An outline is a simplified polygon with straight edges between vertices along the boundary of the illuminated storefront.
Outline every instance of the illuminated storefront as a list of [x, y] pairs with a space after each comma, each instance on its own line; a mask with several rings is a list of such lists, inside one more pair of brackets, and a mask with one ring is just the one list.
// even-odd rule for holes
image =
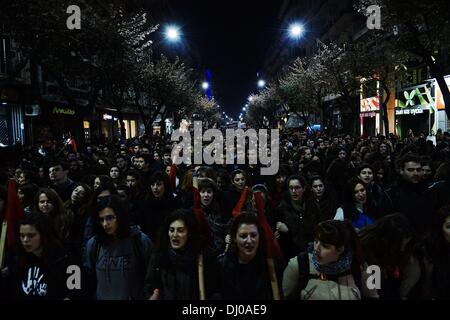
[[397, 91], [395, 105], [395, 123], [396, 133], [402, 137], [406, 137], [410, 128], [413, 132], [415, 136], [421, 133], [428, 135], [432, 130], [436, 133], [438, 121], [438, 115], [436, 107], [434, 81], [420, 85], [402, 89]]

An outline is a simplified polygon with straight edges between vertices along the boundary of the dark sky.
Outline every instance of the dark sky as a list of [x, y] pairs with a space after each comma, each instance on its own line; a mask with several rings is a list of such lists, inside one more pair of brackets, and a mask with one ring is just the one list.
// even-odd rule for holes
[[271, 43], [276, 40], [277, 35], [281, 27], [277, 19], [282, 0], [225, 0], [212, 0], [208, 1], [200, 0], [190, 1], [178, 0], [170, 2], [177, 22], [182, 29], [184, 41], [188, 42], [190, 48], [196, 52], [198, 66], [211, 69], [213, 93], [220, 105], [227, 114], [236, 119], [249, 94], [256, 91], [257, 72], [261, 70], [266, 55]]

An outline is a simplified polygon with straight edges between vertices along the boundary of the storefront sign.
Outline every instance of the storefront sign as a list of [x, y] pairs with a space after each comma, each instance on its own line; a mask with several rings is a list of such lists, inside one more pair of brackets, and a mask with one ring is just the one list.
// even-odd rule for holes
[[379, 111], [380, 109], [380, 100], [378, 96], [374, 97], [372, 97], [364, 99], [361, 99], [360, 104], [360, 111], [361, 113], [366, 112], [370, 112]]
[[375, 112], [363, 112], [365, 113], [361, 113], [360, 116], [363, 117], [375, 117], [377, 113]]
[[398, 99], [397, 97], [396, 102], [395, 115], [413, 115], [420, 114], [424, 113], [424, 110], [434, 110], [435, 106], [434, 91], [431, 84], [427, 83], [425, 84], [405, 89], [398, 92]]
[[75, 110], [68, 108], [62, 108], [54, 107], [52, 111], [53, 114], [59, 114], [68, 115], [72, 116], [75, 115]]
[[113, 120], [114, 118], [114, 122], [115, 121], [119, 120], [117, 118], [112, 116], [112, 115], [107, 114], [103, 114], [103, 120]]
[[426, 108], [435, 108], [434, 91], [432, 89], [430, 84], [424, 84], [418, 86], [399, 91], [398, 95], [398, 99], [396, 100], [398, 108], [413, 108], [417, 107]]
[[399, 109], [395, 110], [395, 114], [398, 115], [411, 115], [420, 114], [424, 113], [424, 110], [422, 108], [408, 109], [404, 108], [406, 109]]

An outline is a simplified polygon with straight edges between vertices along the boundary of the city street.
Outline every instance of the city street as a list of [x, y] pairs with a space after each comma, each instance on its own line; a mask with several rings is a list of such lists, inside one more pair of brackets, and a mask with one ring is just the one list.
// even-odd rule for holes
[[[260, 1], [88, 0], [4, 0], [0, 6], [0, 300], [151, 300], [190, 301], [164, 311], [186, 317], [243, 317], [274, 318], [280, 309], [277, 300], [314, 300], [413, 301], [450, 300], [450, 25], [446, 14], [450, 8], [447, 0], [297, 0]], [[215, 300], [209, 305], [197, 303], [204, 300]]]

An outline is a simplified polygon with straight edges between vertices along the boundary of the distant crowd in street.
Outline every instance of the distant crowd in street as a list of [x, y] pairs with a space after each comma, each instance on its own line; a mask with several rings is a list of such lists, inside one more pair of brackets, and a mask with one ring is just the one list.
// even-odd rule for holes
[[[172, 160], [173, 141], [157, 135], [112, 142], [88, 143], [83, 146], [61, 141], [17, 148], [12, 159], [0, 159], [0, 219], [8, 222], [8, 235], [4, 240], [4, 260], [0, 280], [0, 293], [2, 299], [193, 300], [256, 300], [289, 299], [313, 300], [410, 299], [450, 299], [450, 134], [439, 132], [431, 136], [409, 134], [404, 140], [393, 134], [385, 136], [356, 137], [286, 129], [280, 132], [279, 157], [280, 168], [274, 176], [261, 175], [260, 164], [173, 165]], [[80, 266], [81, 286], [75, 289], [67, 287], [67, 268], [71, 265]], [[378, 266], [379, 281], [367, 270], [369, 266]]]

